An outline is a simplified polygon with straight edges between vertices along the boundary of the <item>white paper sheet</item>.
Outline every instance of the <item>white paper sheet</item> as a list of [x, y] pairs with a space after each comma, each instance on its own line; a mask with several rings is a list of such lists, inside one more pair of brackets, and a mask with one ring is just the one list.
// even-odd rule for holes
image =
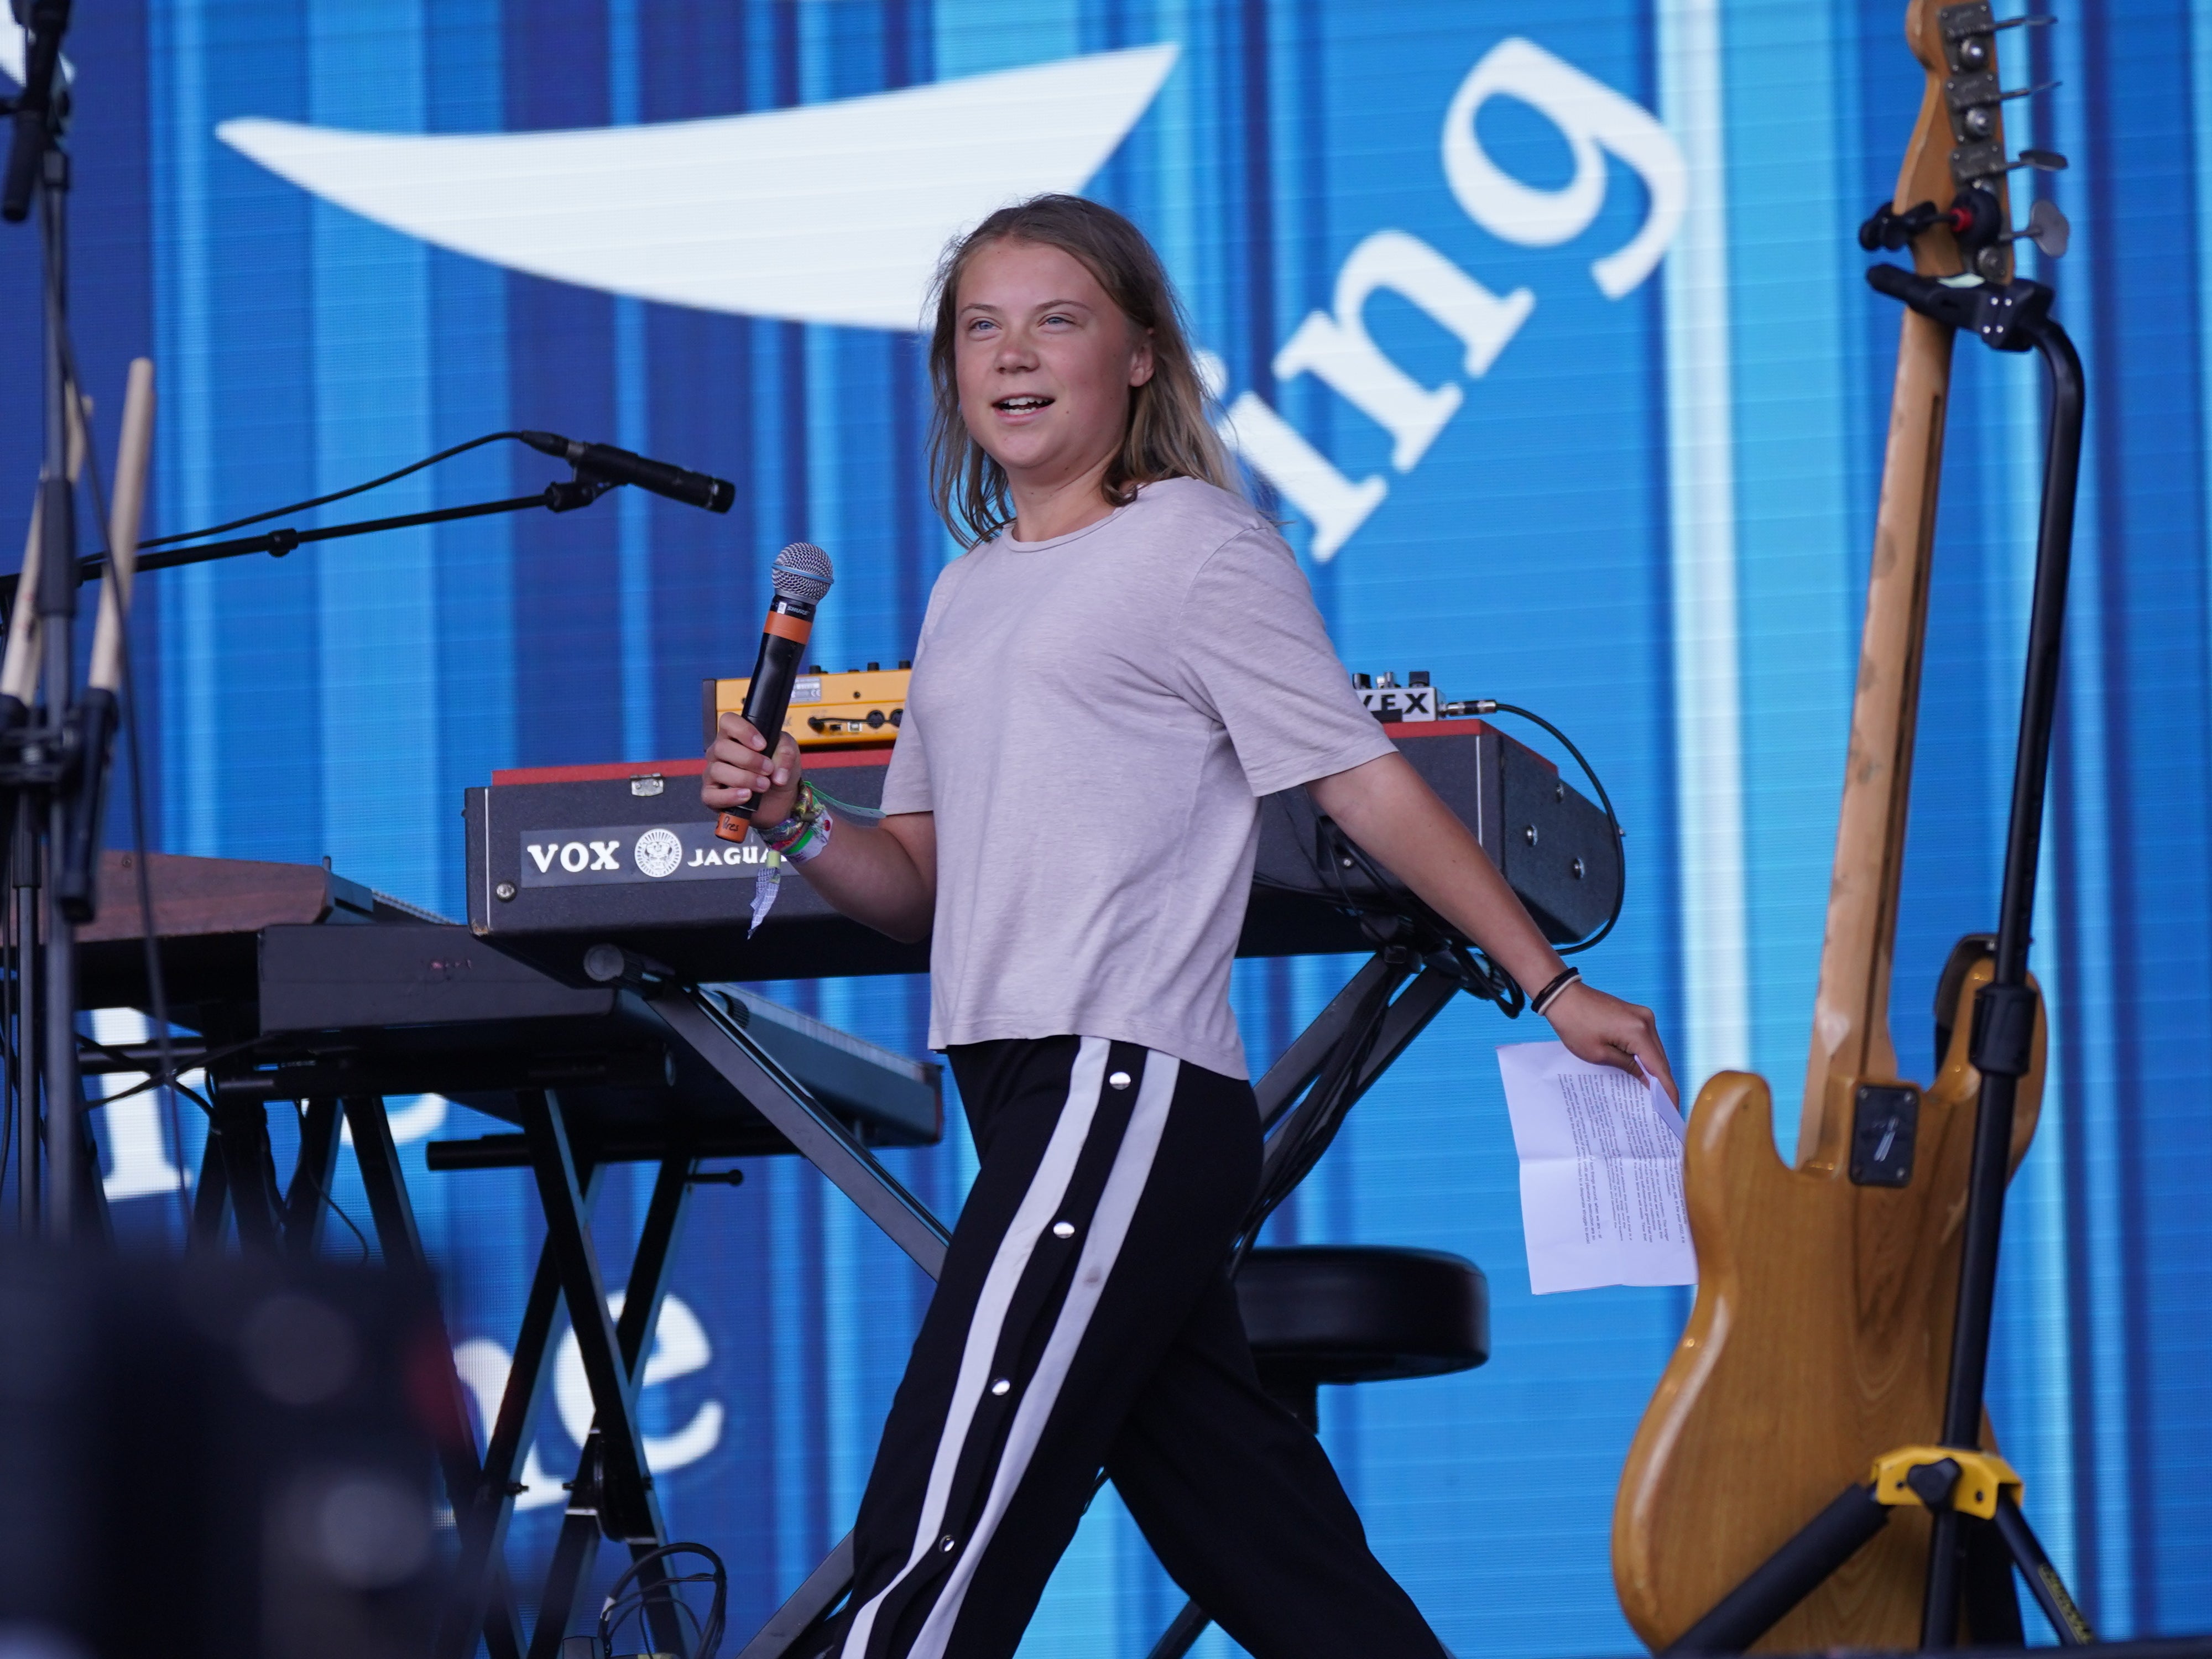
[[1524, 1233], [1532, 1289], [1536, 1294], [1602, 1286], [1693, 1284], [1698, 1275], [1683, 1199], [1683, 1121], [1655, 1082], [1577, 1059], [1559, 1042], [1499, 1046], [1498, 1054], [1518, 1157]]

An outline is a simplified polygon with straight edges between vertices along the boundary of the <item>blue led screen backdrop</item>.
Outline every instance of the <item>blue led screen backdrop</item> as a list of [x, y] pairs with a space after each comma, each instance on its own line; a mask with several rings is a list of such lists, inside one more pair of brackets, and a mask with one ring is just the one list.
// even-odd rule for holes
[[[734, 480], [727, 519], [622, 490], [584, 513], [474, 521], [149, 578], [136, 631], [155, 844], [171, 852], [313, 861], [447, 915], [461, 911], [460, 791], [499, 767], [694, 755], [700, 678], [745, 672], [775, 549], [803, 537], [839, 562], [817, 654], [832, 667], [908, 656], [931, 580], [953, 550], [924, 500], [920, 290], [944, 231], [1022, 191], [1079, 188], [1132, 214], [1181, 284], [1256, 488], [1285, 521], [1348, 663], [1539, 708], [1599, 764], [1629, 833], [1629, 908], [1592, 975], [1656, 1008], [1685, 1075], [1748, 1064], [1776, 1082], [1786, 1155], [1806, 1048], [1898, 316], [1863, 286], [1856, 223], [1889, 189], [1921, 91], [1892, 0], [81, 0], [76, 26], [76, 328], [110, 453], [126, 359], [150, 353], [163, 380], [151, 534], [214, 523], [347, 485], [483, 432], [526, 426], [616, 443]], [[2043, 267], [2091, 372], [2091, 431], [2036, 965], [2056, 1010], [2044, 1124], [2012, 1189], [1991, 1411], [2053, 1553], [2112, 1634], [2212, 1626], [2212, 1243], [2203, 1193], [2212, 1162], [2203, 1036], [2212, 1006], [2206, 406], [2212, 375], [2202, 254], [2212, 239], [2212, 3], [2148, 0], [2004, 37], [2008, 81], [2063, 83], [2008, 116], [2012, 137], [2073, 158], [2033, 185], [2073, 216], [2074, 252]], [[1528, 1033], [1463, 1001], [1370, 1096], [1273, 1237], [1435, 1246], [1481, 1262], [1495, 1296], [1495, 1358], [1475, 1373], [1328, 1396], [1323, 1432], [1385, 1558], [1456, 1650], [1545, 1656], [1627, 1650], [1607, 1562], [1613, 1483], [1688, 1297], [1662, 1290], [1530, 1297], [1492, 1045]], [[696, 1198], [643, 1395], [671, 1522], [730, 1559], [737, 1626], [763, 1616], [847, 1526], [927, 1284], [810, 1170], [782, 1159]], [[1927, 1076], [1933, 979], [1953, 938], [1992, 924], [2041, 452], [2038, 367], [1961, 346], [1948, 447], [1893, 1016], [1907, 1075]], [[422, 1142], [478, 1131], [468, 1112], [431, 1097], [393, 1105], [471, 1389], [496, 1394], [540, 1223], [520, 1173], [428, 1174]], [[1024, 1653], [1139, 1655], [1180, 1601], [1110, 1496], [1085, 1521]], [[0, 234], [0, 506], [26, 512], [38, 449], [33, 241]], [[125, 1229], [161, 1230], [180, 1150], [143, 1098], [101, 1115], [110, 1191]], [[588, 1410], [570, 1357], [542, 1414], [512, 1550], [524, 1569], [547, 1553]], [[534, 490], [550, 464], [501, 445], [328, 511], [327, 521]], [[923, 988], [885, 981], [769, 987], [805, 1011], [911, 1054], [924, 1035]], [[1255, 1057], [1275, 1053], [1350, 964], [1242, 963], [1237, 1006]], [[942, 1147], [893, 1158], [902, 1180], [949, 1216], [973, 1165], [957, 1123]], [[645, 1191], [618, 1170], [598, 1199], [615, 1275]]]

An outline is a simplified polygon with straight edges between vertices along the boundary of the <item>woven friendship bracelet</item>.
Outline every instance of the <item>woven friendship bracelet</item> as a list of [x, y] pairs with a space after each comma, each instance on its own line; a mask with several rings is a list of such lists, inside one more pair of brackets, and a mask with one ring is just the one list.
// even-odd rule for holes
[[829, 845], [833, 819], [827, 807], [809, 781], [802, 781], [797, 807], [793, 816], [762, 833], [762, 841], [782, 859], [798, 866], [818, 856]]

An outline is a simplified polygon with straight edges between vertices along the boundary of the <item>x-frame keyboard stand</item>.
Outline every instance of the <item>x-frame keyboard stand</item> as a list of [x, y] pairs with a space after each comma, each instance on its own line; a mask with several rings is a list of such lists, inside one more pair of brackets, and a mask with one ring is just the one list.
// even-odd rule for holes
[[[477, 1478], [465, 1518], [456, 1510], [462, 1551], [436, 1659], [469, 1659], [481, 1631], [495, 1659], [554, 1659], [589, 1583], [599, 1541], [610, 1538], [640, 1556], [670, 1540], [647, 1467], [635, 1403], [650, 1335], [666, 1292], [684, 1206], [700, 1173], [694, 1149], [672, 1145], [663, 1152], [618, 1320], [611, 1317], [587, 1221], [592, 1189], [602, 1168], [580, 1164], [554, 1091], [523, 1096], [526, 1149], [548, 1226], [507, 1382]], [[940, 1267], [948, 1234], [848, 1128], [711, 997], [674, 982], [637, 981], [675, 1040], [690, 1048], [933, 1277]], [[549, 1357], [561, 1304], [566, 1304], [596, 1413], [580, 1462], [527, 1649], [502, 1636], [515, 1626], [503, 1601], [503, 1547], [525, 1456], [550, 1375]], [[647, 1604], [657, 1650], [688, 1655], [691, 1642], [665, 1601]]]
[[[1457, 975], [1422, 963], [1410, 951], [1393, 946], [1379, 951], [1355, 974], [1255, 1085], [1263, 1128], [1279, 1124], [1344, 1046], [1358, 1041], [1358, 1012], [1381, 985], [1394, 1000], [1359, 1072], [1352, 1098], [1364, 1095], [1462, 988]], [[747, 1097], [933, 1279], [939, 1278], [949, 1234], [872, 1157], [817, 1108], [804, 1124], [790, 1125], [747, 1088]], [[740, 1652], [738, 1659], [784, 1659], [813, 1634], [849, 1591], [854, 1572], [853, 1540], [849, 1532]], [[736, 1073], [724, 1071], [732, 1084], [746, 1088]], [[671, 1018], [671, 1024], [687, 1036], [685, 1025]]]
[[[525, 1147], [505, 1162], [531, 1168], [547, 1223], [501, 1402], [479, 1462], [461, 1381], [449, 1364], [442, 1396], [441, 1468], [461, 1546], [435, 1659], [470, 1659], [481, 1639], [494, 1659], [556, 1659], [605, 1539], [641, 1554], [670, 1540], [647, 1465], [635, 1406], [644, 1355], [666, 1291], [690, 1193], [701, 1176], [698, 1149], [673, 1142], [663, 1148], [618, 1318], [611, 1316], [587, 1216], [606, 1166], [579, 1151], [555, 1090], [521, 1094]], [[217, 1092], [218, 1116], [195, 1197], [195, 1234], [204, 1244], [220, 1239], [227, 1212], [235, 1216], [240, 1245], [278, 1255], [312, 1255], [321, 1235], [343, 1120], [351, 1129], [379, 1244], [388, 1261], [429, 1271], [380, 1096], [368, 1094], [304, 1103], [299, 1161], [288, 1191], [277, 1189], [263, 1101], [233, 1101]], [[697, 1054], [933, 1279], [940, 1274], [950, 1232], [852, 1133], [711, 997], [691, 987], [647, 978], [635, 982], [674, 1038]], [[566, 1306], [596, 1413], [577, 1468], [535, 1623], [526, 1640], [503, 1558], [521, 1470], [548, 1386], [560, 1315]], [[1368, 1090], [1460, 988], [1457, 978], [1395, 948], [1370, 957], [1255, 1085], [1263, 1125], [1279, 1123], [1345, 1044], [1357, 1041], [1357, 1012], [1379, 988], [1395, 999], [1359, 1073], [1356, 1094]], [[781, 1659], [817, 1628], [849, 1589], [854, 1563], [848, 1534], [743, 1650], [739, 1659]], [[664, 1602], [651, 1608], [657, 1650], [688, 1655], [691, 1643]]]
[[[645, 1154], [659, 1164], [618, 1319], [611, 1316], [587, 1217], [608, 1160], [594, 1162], [573, 1135], [556, 1090], [521, 1091], [522, 1146], [495, 1157], [453, 1159], [443, 1167], [529, 1167], [547, 1224], [504, 1389], [481, 1462], [442, 1316], [438, 1336], [448, 1363], [440, 1401], [441, 1474], [454, 1510], [460, 1552], [434, 1651], [439, 1659], [470, 1659], [481, 1639], [495, 1659], [554, 1659], [590, 1578], [600, 1540], [610, 1538], [639, 1555], [670, 1540], [647, 1469], [635, 1407], [644, 1356], [668, 1285], [690, 1192], [702, 1179], [700, 1147], [672, 1140]], [[196, 1190], [193, 1232], [201, 1247], [216, 1247], [233, 1216], [241, 1248], [279, 1255], [312, 1255], [320, 1240], [343, 1122], [351, 1128], [378, 1243], [386, 1261], [429, 1272], [381, 1096], [368, 1093], [303, 1102], [300, 1154], [288, 1190], [277, 1186], [264, 1101], [216, 1091], [216, 1116]], [[848, 1128], [708, 994], [663, 981], [641, 985], [674, 1042], [690, 1047], [934, 1278], [948, 1235]], [[595, 1416], [576, 1470], [535, 1625], [526, 1640], [503, 1557], [521, 1473], [550, 1380], [562, 1308], [575, 1334]], [[647, 1606], [656, 1650], [688, 1656], [692, 1643], [665, 1601]]]

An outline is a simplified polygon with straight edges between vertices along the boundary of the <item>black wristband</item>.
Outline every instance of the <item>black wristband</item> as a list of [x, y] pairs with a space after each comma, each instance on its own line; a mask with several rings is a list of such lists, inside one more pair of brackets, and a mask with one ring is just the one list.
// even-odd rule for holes
[[1568, 988], [1582, 979], [1578, 969], [1570, 966], [1565, 969], [1531, 999], [1529, 1005], [1531, 1011], [1540, 1016], [1545, 1015], [1548, 1009]]

